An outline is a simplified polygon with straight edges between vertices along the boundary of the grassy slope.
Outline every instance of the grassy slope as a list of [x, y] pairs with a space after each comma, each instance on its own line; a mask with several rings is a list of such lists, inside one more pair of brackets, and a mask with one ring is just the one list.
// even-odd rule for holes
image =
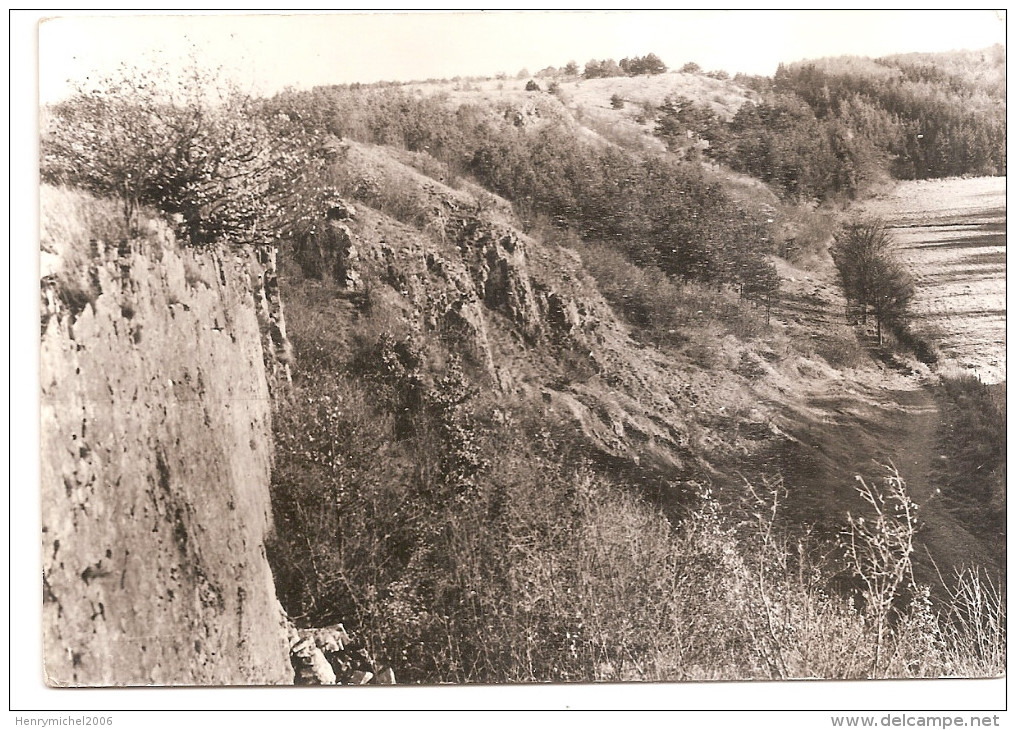
[[[668, 96], [682, 96], [700, 104], [705, 104], [722, 117], [730, 119], [745, 101], [757, 100], [757, 94], [728, 80], [717, 80], [703, 75], [671, 72], [653, 76], [617, 77], [585, 80], [577, 77], [561, 77], [557, 79], [558, 90], [552, 94], [548, 89], [553, 79], [539, 79], [540, 92], [525, 92], [526, 81], [517, 79], [419, 83], [406, 85], [406, 89], [421, 95], [442, 94], [453, 108], [467, 103], [494, 108], [511, 107], [525, 111], [541, 105], [549, 106], [573, 119], [580, 132], [610, 143], [644, 151], [661, 152], [665, 147], [653, 134], [654, 109], [662, 104]], [[610, 101], [615, 94], [625, 102], [621, 109], [614, 109]]]
[[[606, 513], [586, 513], [572, 531], [601, 530], [607, 513], [628, 520], [629, 510], [658, 509], [699, 520], [695, 490], [710, 483], [727, 510], [744, 498], [742, 475], [758, 483], [763, 476], [783, 472], [789, 493], [784, 512], [791, 522], [817, 522], [826, 536], [841, 530], [845, 513], [862, 508], [854, 489], [854, 473], [878, 474], [870, 459], [904, 461], [911, 428], [923, 433], [920, 383], [857, 350], [855, 334], [842, 321], [843, 302], [834, 283], [833, 266], [820, 240], [812, 242], [806, 271], [781, 262], [786, 288], [772, 326], [765, 326], [761, 313], [731, 294], [688, 285], [665, 302], [674, 323], [672, 339], [654, 346], [616, 317], [597, 290], [612, 286], [646, 287], [638, 270], [615, 260], [598, 285], [584, 273], [609, 252], [594, 252], [584, 266], [574, 252], [516, 233], [524, 248], [524, 271], [535, 291], [551, 291], [584, 308], [582, 326], [567, 336], [539, 336], [534, 342], [497, 307], [481, 306], [488, 358], [474, 358], [473, 378], [495, 402], [479, 399], [473, 426], [481, 441], [495, 437], [513, 458], [510, 466], [489, 455], [510, 482], [509, 499], [533, 477], [514, 471], [544, 460], [518, 431], [500, 431], [492, 424], [521, 417], [552, 442], [572, 444], [563, 464], [577, 465], [576, 454], [592, 456], [593, 494], [613, 505]], [[509, 228], [514, 223], [505, 203], [463, 183], [455, 191], [396, 160], [407, 155], [352, 143], [345, 163], [351, 179], [370, 177], [380, 182], [352, 227], [366, 269], [373, 271], [369, 310], [324, 283], [306, 281], [292, 267], [283, 285], [298, 356], [306, 365], [297, 385], [315, 380], [314, 356], [327, 355], [316, 364], [348, 372], [344, 393], [354, 404], [371, 395], [358, 391], [357, 357], [385, 331], [422, 343], [424, 379], [433, 383], [444, 377], [450, 353], [470, 354], [469, 344], [442, 336], [441, 317], [427, 318], [428, 306], [483, 273], [469, 267], [469, 242], [456, 242], [440, 212], [450, 207]], [[598, 669], [576, 669], [575, 677], [643, 677], [770, 676], [765, 668], [734, 663], [712, 644], [694, 671], [677, 671], [663, 657], [629, 676], [613, 659]], [[395, 610], [420, 611], [413, 599], [394, 597], [368, 611], [374, 626], [393, 646], [376, 648], [382, 655], [409, 638], [384, 615]], [[386, 457], [389, 482], [419, 479], [399, 471], [420, 458], [419, 445], [404, 444]], [[834, 658], [822, 667], [814, 656], [796, 668], [797, 676], [851, 673]], [[608, 495], [603, 479], [648, 499], [631, 507]], [[537, 675], [499, 675], [489, 666], [443, 675], [459, 680], [487, 676], [535, 679]], [[425, 669], [409, 653], [405, 676], [430, 677], [444, 669]], [[442, 277], [434, 278], [421, 263], [433, 259], [444, 261]], [[545, 478], [567, 493], [576, 488], [550, 470]], [[567, 539], [555, 551], [590, 550]], [[707, 634], [730, 622], [713, 615]], [[549, 504], [544, 519], [565, 519]], [[474, 628], [460, 624], [442, 630], [472, 632]], [[945, 543], [974, 555], [960, 540]], [[666, 559], [699, 560], [681, 552]], [[657, 648], [673, 660], [674, 646]], [[642, 558], [614, 556], [625, 565]], [[728, 549], [705, 541], [700, 549]], [[612, 570], [607, 562], [584, 570]], [[615, 538], [622, 543], [632, 538], [622, 530]], [[428, 169], [425, 160], [413, 159], [416, 168]], [[747, 631], [741, 620], [729, 632]], [[939, 562], [948, 567], [961, 561], [951, 558]], [[645, 605], [617, 609], [643, 612]], [[919, 473], [900, 465], [908, 478]], [[514, 619], [502, 626], [510, 634]]]
[[[919, 376], [916, 380], [873, 358], [841, 316], [844, 305], [826, 248], [836, 215], [782, 207], [769, 190], [756, 181], [719, 170], [714, 173], [728, 192], [743, 202], [772, 210], [782, 223], [783, 235], [805, 247], [794, 256], [801, 268], [779, 260], [784, 290], [771, 327], [759, 326], [759, 313], [725, 294], [715, 297], [690, 286], [664, 300], [661, 287], [604, 250], [588, 251], [574, 241], [591, 271], [600, 267], [599, 286], [622, 314], [627, 286], [634, 291], [650, 290], [676, 324], [662, 353], [626, 342], [613, 347], [595, 346], [654, 391], [680, 399], [673, 416], [683, 431], [700, 431], [690, 450], [710, 465], [704, 472], [731, 474], [753, 469], [778, 470], [799, 481], [801, 519], [833, 522], [856, 502], [852, 475], [871, 472], [872, 461], [904, 461], [912, 437], [900, 437], [898, 416], [919, 408], [913, 400], [929, 370], [914, 362], [904, 366]], [[581, 80], [564, 84], [580, 99], [598, 105], [613, 125], [630, 111], [609, 109], [609, 95], [621, 92], [660, 102], [667, 93], [681, 93], [702, 101], [704, 92], [722, 93], [730, 110], [748, 97], [733, 84], [686, 74], [668, 74], [658, 77]], [[565, 114], [577, 128], [583, 128], [583, 115], [572, 115], [582, 105], [574, 101], [564, 109], [551, 94], [523, 92], [524, 81], [463, 82], [449, 97], [449, 103], [467, 102], [526, 109], [526, 124], [540, 125], [548, 113]], [[579, 403], [616, 400], [611, 388], [604, 388], [600, 378], [582, 378], [554, 397], [555, 404], [578, 415], [587, 432], [604, 434], [619, 428], [615, 418], [604, 416], [587, 415]], [[509, 351], [497, 353], [538, 390], [561, 376], [543, 377], [557, 368], [545, 359], [534, 367], [532, 351], [516, 356]], [[760, 443], [742, 436], [769, 422], [791, 437], [791, 446]], [[962, 563], [966, 554], [987, 554], [982, 550], [968, 551], [970, 541], [960, 540], [958, 545], [938, 544], [937, 559], [947, 565]], [[375, 166], [392, 155], [427, 170], [426, 155], [374, 150]], [[638, 405], [621, 408], [629, 421], [639, 422]], [[752, 363], [762, 363], [763, 377], [744, 377]], [[670, 374], [661, 380], [643, 375], [646, 370]], [[423, 178], [412, 180], [409, 189], [429, 184]], [[924, 468], [908, 472], [923, 479]], [[751, 452], [762, 453], [737, 463]], [[498, 206], [503, 215], [509, 210], [503, 203]], [[724, 445], [713, 455], [711, 445]]]
[[[782, 512], [792, 523], [816, 524], [820, 536], [841, 531], [845, 514], [865, 511], [855, 489], [855, 474], [877, 481], [885, 473], [877, 463], [895, 463], [925, 508], [918, 540], [917, 573], [920, 581], [936, 580], [934, 561], [944, 573], [972, 562], [994, 573], [996, 557], [931, 496], [939, 413], [925, 385], [932, 373], [916, 363], [874, 358], [866, 340], [843, 322], [844, 304], [826, 248], [836, 215], [786, 208], [758, 181], [706, 167], [737, 201], [769, 211], [780, 220], [783, 237], [796, 239], [793, 262], [778, 260], [784, 290], [771, 327], [761, 324], [761, 313], [729, 293], [689, 286], [676, 289], [651, 279], [604, 248], [592, 249], [543, 229], [525, 243], [534, 278], [552, 290], [568, 279], [570, 295], [592, 306], [600, 325], [595, 338], [574, 340], [569, 348], [525, 341], [511, 324], [489, 310], [483, 313], [496, 383], [507, 410], [524, 409], [558, 439], [567, 438], [594, 455], [595, 473], [648, 498], [650, 508], [693, 504], [695, 487], [674, 491], [674, 485], [712, 484], [726, 510], [743, 498], [743, 476], [758, 484], [763, 476], [783, 475], [789, 493]], [[538, 127], [548, 115], [565, 119], [590, 140], [642, 150], [661, 150], [649, 125], [639, 123], [640, 103], [659, 104], [668, 93], [683, 94], [728, 116], [750, 95], [729, 83], [682, 74], [564, 82], [556, 94], [523, 91], [525, 81], [507, 80], [414, 85], [419, 94], [446, 93], [448, 104], [475, 103], [499, 117], [507, 110], [519, 110], [522, 124]], [[465, 205], [495, 211], [503, 224], [514, 225], [507, 205], [460, 179], [458, 194], [403, 168], [371, 204], [418, 229], [385, 233], [385, 244], [421, 253], [420, 230], [434, 244], [428, 210], [443, 197], [476, 197]], [[396, 158], [444, 181], [455, 179], [425, 155], [354, 146], [357, 170], [390, 177]], [[725, 651], [710, 643], [707, 660], [690, 672], [674, 674], [662, 662], [629, 677], [764, 676], [774, 668], [746, 667], [719, 656]], [[600, 291], [618, 314], [624, 315], [626, 288], [674, 322], [662, 337], [647, 337], [616, 318], [600, 299]], [[388, 292], [388, 305], [364, 319], [346, 307], [339, 307], [351, 329], [376, 326], [373, 317], [387, 318], [383, 326], [410, 329], [406, 307]], [[792, 671], [831, 677], [844, 669], [843, 658], [828, 657], [824, 669], [813, 655]], [[562, 239], [582, 255], [582, 266], [550, 240]], [[745, 631], [713, 616], [711, 630]], [[293, 280], [289, 299], [300, 301], [302, 285]], [[613, 93], [626, 100], [622, 110], [610, 107]], [[752, 551], [750, 535], [732, 549]], [[604, 679], [623, 670], [608, 661]], [[614, 501], [615, 516], [629, 509]], [[582, 268], [594, 274], [595, 284], [583, 275]], [[825, 638], [835, 646], [843, 634]]]

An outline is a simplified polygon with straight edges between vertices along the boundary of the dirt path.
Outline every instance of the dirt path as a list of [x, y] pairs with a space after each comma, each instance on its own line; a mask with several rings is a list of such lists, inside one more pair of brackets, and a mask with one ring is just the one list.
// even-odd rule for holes
[[893, 464], [906, 484], [911, 498], [920, 506], [918, 543], [915, 561], [919, 580], [934, 584], [939, 570], [946, 578], [958, 567], [977, 565], [998, 576], [1002, 569], [988, 545], [971, 533], [951, 514], [937, 492], [937, 472], [943, 460], [940, 438], [942, 417], [931, 379], [917, 375], [906, 376], [888, 369], [880, 372], [873, 362], [869, 368], [854, 370], [839, 378], [816, 378], [800, 385], [797, 399], [784, 401], [777, 425], [794, 439], [782, 456], [782, 469], [797, 517], [811, 524], [841, 525], [847, 511], [857, 515], [864, 507], [855, 490], [857, 475], [877, 484], [887, 475], [884, 465]]
[[847, 325], [843, 299], [831, 260], [807, 272], [780, 261], [784, 288], [780, 310], [776, 317], [789, 335], [799, 342], [808, 342], [813, 351], [829, 363], [829, 369], [813, 365], [799, 373], [804, 377], [780, 381], [772, 395], [779, 414], [777, 425], [794, 439], [782, 456], [782, 469], [799, 517], [806, 522], [840, 524], [847, 511], [855, 513], [863, 506], [855, 490], [857, 474], [877, 482], [885, 476], [884, 464], [892, 463], [899, 471], [914, 501], [920, 506], [918, 552], [915, 558], [919, 580], [935, 583], [939, 570], [947, 579], [956, 568], [977, 564], [997, 575], [1001, 568], [987, 545], [966, 530], [949, 511], [936, 492], [937, 474], [944, 458], [939, 443], [942, 419], [935, 392], [937, 377], [924, 366], [894, 360], [888, 364], [876, 358], [871, 339]]
[[906, 415], [902, 423], [904, 429], [893, 449], [897, 454], [893, 461], [907, 485], [912, 499], [920, 506], [919, 517], [918, 551], [915, 561], [919, 579], [933, 583], [939, 571], [946, 579], [962, 567], [976, 565], [995, 575], [999, 574], [1004, 566], [999, 565], [988, 546], [962, 526], [946, 507], [938, 493], [937, 473], [944, 458], [940, 446], [941, 415], [938, 403], [930, 386], [926, 386], [910, 391], [900, 391], [895, 394]]

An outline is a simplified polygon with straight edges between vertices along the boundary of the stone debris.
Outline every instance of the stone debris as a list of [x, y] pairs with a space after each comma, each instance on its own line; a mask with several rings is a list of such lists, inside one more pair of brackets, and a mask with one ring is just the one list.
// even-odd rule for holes
[[373, 679], [374, 675], [370, 672], [358, 670], [351, 675], [351, 680], [350, 684], [357, 685], [364, 685], [369, 683]]
[[296, 684], [307, 685], [355, 685], [380, 684], [390, 685], [396, 683], [394, 672], [390, 667], [378, 667], [358, 640], [352, 639], [340, 623], [327, 627], [296, 629], [291, 634], [291, 659], [296, 675]]
[[336, 684], [337, 678], [335, 672], [323, 653], [310, 638], [304, 638], [291, 649], [297, 684], [309, 684], [332, 685]]

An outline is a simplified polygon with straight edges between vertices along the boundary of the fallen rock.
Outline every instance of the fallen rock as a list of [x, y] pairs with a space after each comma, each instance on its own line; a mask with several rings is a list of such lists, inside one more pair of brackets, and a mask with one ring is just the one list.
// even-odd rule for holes
[[369, 683], [374, 676], [372, 672], [356, 670], [351, 676], [349, 683], [355, 685], [364, 685]]
[[335, 685], [337, 679], [334, 671], [324, 654], [309, 638], [304, 638], [294, 648], [291, 656], [296, 676], [296, 684], [309, 685]]
[[330, 685], [396, 684], [392, 668], [379, 669], [362, 645], [349, 636], [341, 623], [329, 626], [301, 629], [295, 629], [300, 639], [292, 644], [291, 660], [297, 675], [297, 684]]

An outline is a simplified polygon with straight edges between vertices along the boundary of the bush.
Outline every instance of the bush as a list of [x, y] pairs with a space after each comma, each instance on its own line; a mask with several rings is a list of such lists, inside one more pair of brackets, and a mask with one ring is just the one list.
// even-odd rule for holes
[[610, 98], [611, 108], [618, 110], [624, 108], [625, 102], [623, 98], [619, 94], [615, 93]]
[[525, 91], [530, 92], [538, 92], [542, 90], [538, 83], [534, 80], [530, 79], [527, 83], [525, 87]]
[[985, 537], [990, 544], [999, 544], [997, 555], [1004, 556], [1000, 546], [1004, 544], [1006, 497], [1006, 412], [992, 398], [991, 387], [970, 376], [943, 378], [939, 397], [943, 419], [938, 439], [941, 451], [945, 458], [938, 473], [944, 500], [952, 512], [957, 515], [972, 532]]
[[605, 244], [586, 244], [579, 248], [586, 269], [595, 280], [603, 296], [617, 313], [636, 329], [636, 334], [658, 345], [681, 347], [688, 343], [691, 336], [697, 337], [701, 328], [720, 328], [742, 339], [764, 336], [769, 330], [761, 312], [741, 305], [735, 294], [693, 282], [680, 282], [669, 277], [656, 267], [635, 265], [616, 249]]
[[41, 142], [41, 178], [47, 182], [80, 186], [96, 194], [121, 200], [126, 228], [136, 234], [138, 212], [141, 205], [153, 205], [173, 221], [182, 240], [199, 246], [222, 240], [245, 244], [269, 244], [320, 214], [312, 169], [327, 156], [327, 150], [280, 110], [273, 110], [196, 70], [175, 81], [163, 72], [152, 76], [124, 68], [119, 74], [98, 80], [94, 88], [81, 90], [46, 113]]
[[[985, 581], [961, 580], [937, 616], [926, 591], [909, 583], [909, 557], [916, 520], [902, 483], [892, 473], [885, 489], [864, 485], [868, 511], [849, 518], [843, 543], [860, 592], [852, 597], [832, 590], [837, 569], [831, 546], [790, 531], [781, 512], [786, 493], [779, 483], [747, 489], [740, 502], [723, 502], [701, 489], [676, 527], [654, 506], [635, 495], [635, 485], [611, 483], [583, 458], [571, 426], [518, 403], [474, 391], [462, 370], [430, 362], [427, 344], [385, 335], [372, 339], [370, 322], [359, 322], [361, 346], [340, 348], [352, 362], [298, 377], [292, 406], [276, 417], [277, 459], [272, 488], [277, 533], [269, 549], [281, 601], [300, 624], [345, 622], [365, 639], [369, 652], [407, 683], [720, 679], [813, 677], [926, 676], [947, 672], [992, 675], [1004, 665], [1004, 603]], [[290, 317], [295, 336], [308, 320]]]

